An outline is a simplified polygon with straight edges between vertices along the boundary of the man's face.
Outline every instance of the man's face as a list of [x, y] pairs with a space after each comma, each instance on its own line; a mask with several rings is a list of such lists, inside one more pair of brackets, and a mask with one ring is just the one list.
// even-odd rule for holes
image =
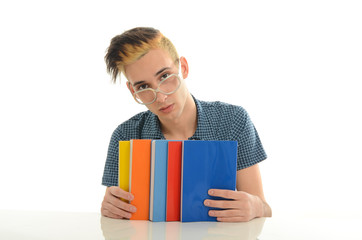
[[[139, 89], [150, 88], [156, 89], [160, 81], [171, 74], [179, 74], [179, 70], [167, 52], [161, 49], [155, 49], [148, 52], [148, 53], [134, 63], [125, 66], [125, 75], [132, 86], [128, 86], [132, 94]], [[160, 120], [165, 119], [171, 120], [180, 117], [183, 110], [188, 92], [182, 78], [182, 74], [180, 72], [181, 81], [181, 85], [175, 93], [168, 95], [158, 92], [156, 101], [151, 104], [146, 105], [148, 109], [158, 116]], [[183, 66], [181, 69], [185, 69]]]

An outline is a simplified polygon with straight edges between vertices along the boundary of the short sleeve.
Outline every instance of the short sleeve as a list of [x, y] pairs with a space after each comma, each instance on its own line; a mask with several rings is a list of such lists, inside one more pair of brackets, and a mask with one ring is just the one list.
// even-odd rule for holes
[[232, 139], [238, 141], [238, 151], [237, 170], [243, 169], [249, 167], [258, 163], [266, 159], [267, 157], [263, 147], [256, 129], [251, 120], [247, 112], [243, 108], [239, 107], [235, 112], [232, 130]]
[[102, 185], [109, 186], [117, 186], [118, 184], [118, 165], [119, 141], [124, 140], [121, 133], [119, 129], [117, 128], [113, 133], [109, 144], [106, 162], [105, 164], [103, 176], [102, 181]]

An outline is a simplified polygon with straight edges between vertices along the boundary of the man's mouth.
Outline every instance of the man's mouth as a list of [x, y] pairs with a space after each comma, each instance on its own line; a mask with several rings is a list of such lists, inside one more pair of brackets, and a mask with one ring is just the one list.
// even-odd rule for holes
[[168, 105], [159, 109], [160, 111], [164, 113], [168, 113], [172, 111], [174, 107], [174, 104], [169, 104], [171, 105]]

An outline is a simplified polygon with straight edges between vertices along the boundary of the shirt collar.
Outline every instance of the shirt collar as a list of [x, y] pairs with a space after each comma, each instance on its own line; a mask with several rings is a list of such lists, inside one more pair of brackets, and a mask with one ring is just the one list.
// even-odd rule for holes
[[[198, 100], [192, 95], [196, 106], [197, 112], [197, 128], [193, 136], [188, 139], [191, 140], [211, 140], [215, 138], [217, 129], [214, 129], [211, 125], [207, 115], [202, 106], [202, 103]], [[155, 114], [148, 110], [149, 114], [145, 120], [144, 126], [142, 130], [141, 137], [143, 139], [165, 139], [165, 138], [161, 131], [160, 127], [160, 123], [158, 118]]]
[[202, 102], [198, 100], [192, 95], [193, 98], [195, 102], [197, 110], [197, 128], [193, 136], [188, 139], [191, 140], [210, 140], [215, 139], [217, 129], [214, 129], [211, 124], [209, 120], [206, 112], [202, 105]]
[[155, 114], [148, 110], [149, 113], [146, 119], [145, 118], [145, 123], [141, 133], [141, 138], [144, 139], [165, 139], [165, 138], [161, 131], [160, 124], [158, 117]]

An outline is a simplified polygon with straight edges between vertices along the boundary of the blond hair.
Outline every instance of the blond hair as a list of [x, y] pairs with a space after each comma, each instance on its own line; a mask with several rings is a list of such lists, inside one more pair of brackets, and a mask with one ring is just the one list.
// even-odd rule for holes
[[175, 47], [170, 40], [163, 35], [159, 30], [153, 28], [145, 27], [139, 27], [128, 30], [123, 33], [112, 38], [110, 45], [108, 48], [105, 58], [105, 60], [107, 67], [107, 72], [112, 75], [112, 80], [115, 84], [118, 76], [119, 78], [122, 71], [124, 74], [124, 67], [129, 64], [133, 63], [149, 52], [151, 49], [155, 49], [159, 48], [165, 50], [170, 56], [177, 66], [178, 65], [179, 57]]

